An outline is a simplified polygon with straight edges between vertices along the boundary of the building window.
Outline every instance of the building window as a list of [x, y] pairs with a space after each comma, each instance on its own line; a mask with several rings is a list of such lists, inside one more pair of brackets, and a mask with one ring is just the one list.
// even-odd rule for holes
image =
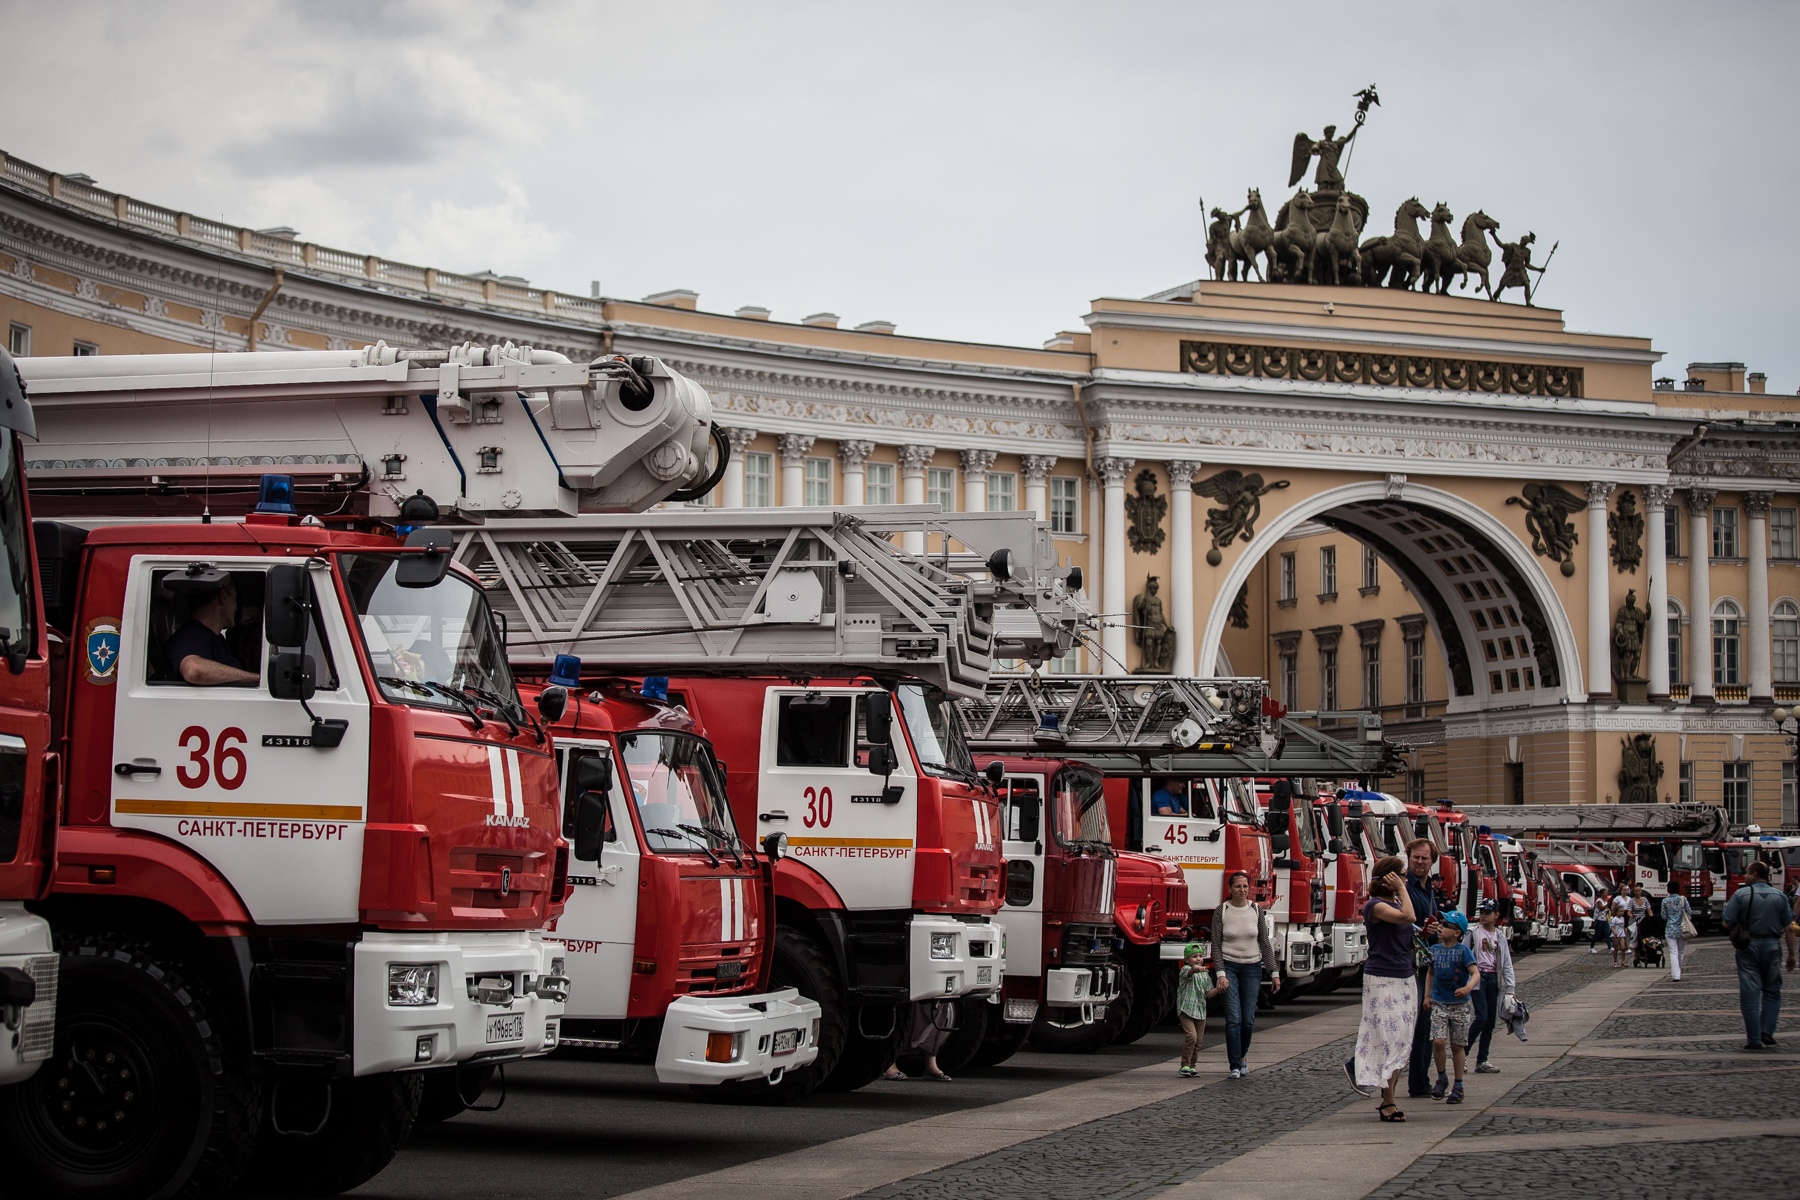
[[1336, 645], [1320, 648], [1320, 710], [1334, 713], [1338, 708], [1338, 650]]
[[889, 463], [868, 463], [865, 468], [865, 503], [873, 505], [890, 505], [895, 503], [895, 466]]
[[1410, 770], [1407, 774], [1407, 799], [1409, 804], [1422, 806], [1426, 804], [1425, 791], [1425, 772], [1421, 770]]
[[745, 507], [771, 507], [773, 503], [773, 454], [764, 453], [747, 453], [744, 460], [745, 490]]
[[1736, 825], [1748, 824], [1751, 819], [1751, 763], [1746, 761], [1737, 761], [1723, 763], [1723, 802], [1729, 822]]
[[1678, 802], [1684, 804], [1694, 804], [1694, 764], [1690, 762], [1681, 762], [1678, 766]]
[[1712, 550], [1711, 557], [1715, 559], [1734, 559], [1740, 557], [1740, 549], [1738, 533], [1738, 509], [1734, 507], [1714, 507], [1711, 514]]
[[1723, 599], [1715, 605], [1712, 618], [1713, 648], [1713, 672], [1715, 685], [1733, 685], [1741, 683], [1741, 611], [1733, 600]]
[[1426, 697], [1426, 664], [1425, 641], [1423, 636], [1406, 638], [1405, 648], [1407, 663], [1406, 703], [1410, 705], [1424, 704]]
[[1800, 606], [1790, 600], [1783, 600], [1774, 607], [1772, 618], [1772, 662], [1774, 682], [1791, 684], [1800, 683]]
[[1800, 826], [1800, 790], [1796, 786], [1796, 768], [1793, 760], [1782, 763], [1782, 790], [1781, 794], [1782, 810], [1782, 827], [1790, 829]]
[[1336, 546], [1320, 547], [1320, 587], [1319, 594], [1321, 598], [1333, 598], [1337, 595], [1336, 554]]
[[1770, 510], [1769, 521], [1770, 554], [1772, 558], [1790, 560], [1800, 557], [1800, 509], [1788, 507], [1776, 507]]
[[1279, 602], [1285, 605], [1294, 604], [1297, 600], [1297, 578], [1296, 557], [1294, 552], [1286, 552], [1279, 555]]
[[990, 473], [987, 478], [987, 512], [1011, 512], [1017, 510], [1017, 476], [1009, 473], [998, 474]]
[[1376, 641], [1362, 644], [1362, 683], [1363, 687], [1362, 708], [1371, 711], [1379, 711], [1381, 704], [1381, 674], [1380, 643]]
[[1377, 593], [1380, 587], [1379, 559], [1373, 548], [1365, 545], [1362, 549], [1361, 594], [1366, 595]]
[[926, 502], [939, 507], [946, 512], [956, 512], [954, 492], [954, 470], [950, 468], [934, 468], [927, 468], [926, 477]]
[[1079, 480], [1072, 477], [1053, 477], [1049, 482], [1049, 515], [1052, 532], [1062, 534], [1075, 534], [1079, 532]]
[[1664, 535], [1666, 555], [1670, 558], [1679, 558], [1681, 553], [1681, 529], [1680, 508], [1671, 502], [1665, 509], [1664, 526]]
[[1667, 606], [1669, 676], [1671, 684], [1683, 682], [1683, 636], [1684, 614], [1682, 608], [1676, 601], [1670, 600]]
[[1299, 707], [1298, 688], [1298, 651], [1289, 650], [1281, 652], [1278, 659], [1282, 703], [1292, 710]]
[[1523, 763], [1506, 763], [1505, 770], [1506, 804], [1522, 806], [1525, 802], [1525, 769]]
[[16, 358], [29, 357], [31, 352], [31, 327], [13, 322], [9, 327], [8, 348], [10, 354]]
[[100, 352], [98, 345], [93, 343], [78, 340], [73, 342], [72, 353], [75, 357], [98, 356]]
[[1071, 647], [1067, 654], [1050, 660], [1050, 671], [1054, 674], [1079, 674], [1081, 669], [1080, 662], [1081, 650], [1077, 647]]
[[833, 502], [832, 460], [827, 458], [808, 458], [804, 460], [803, 501], [804, 506], [829, 507]]

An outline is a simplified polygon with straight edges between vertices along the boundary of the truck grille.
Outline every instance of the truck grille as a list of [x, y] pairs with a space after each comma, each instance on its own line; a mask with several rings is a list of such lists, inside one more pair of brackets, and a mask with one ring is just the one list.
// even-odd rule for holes
[[453, 906], [460, 909], [516, 910], [533, 908], [542, 898], [550, 883], [541, 854], [512, 854], [484, 849], [461, 848], [451, 851], [450, 882]]
[[27, 961], [25, 970], [36, 982], [36, 1001], [24, 1011], [19, 1034], [22, 1059], [26, 1062], [42, 1062], [53, 1055], [59, 960], [56, 954], [33, 957]]
[[755, 990], [761, 953], [761, 944], [753, 942], [739, 947], [708, 948], [688, 947], [679, 964], [676, 987], [691, 994], [730, 994]]
[[1065, 927], [1060, 965], [1066, 967], [1103, 966], [1111, 961], [1115, 934], [1112, 925], [1076, 922]]

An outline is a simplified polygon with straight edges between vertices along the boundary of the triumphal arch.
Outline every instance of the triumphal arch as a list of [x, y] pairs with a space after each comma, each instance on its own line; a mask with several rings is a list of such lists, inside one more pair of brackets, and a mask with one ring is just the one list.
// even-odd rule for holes
[[[1403, 195], [1413, 184], [1350, 189], [1373, 92], [1361, 93], [1348, 135], [1296, 136], [1287, 194], [1271, 214], [1252, 180], [1240, 210], [1210, 209], [1204, 277], [1149, 297], [1092, 300], [1080, 325], [1027, 348], [912, 336], [879, 319], [847, 327], [830, 311], [783, 320], [754, 305], [713, 313], [682, 288], [633, 301], [540, 288], [511, 275], [460, 273], [312, 243], [294, 231], [230, 227], [0, 154], [0, 317], [15, 353], [48, 354], [521, 342], [584, 357], [631, 350], [659, 354], [711, 390], [734, 456], [710, 502], [727, 506], [933, 502], [949, 509], [1036, 509], [1085, 580], [1102, 627], [1092, 643], [1048, 671], [1258, 673], [1307, 720], [1347, 730], [1368, 712], [1408, 749], [1396, 791], [1463, 802], [1711, 801], [1767, 826], [1795, 823], [1792, 764], [1770, 708], [1800, 699], [1800, 442], [1789, 425], [1797, 405], [1736, 363], [1691, 363], [1681, 384], [1661, 377], [1650, 337], [1577, 332], [1533, 294], [1555, 252], [1536, 258], [1536, 238], [1459, 197]], [[78, 448], [40, 447], [29, 468], [41, 512], [77, 514], [93, 489], [141, 486], [148, 512], [206, 469], [142, 446], [129, 457], [83, 458]], [[290, 463], [304, 505], [316, 474], [344, 466]]]

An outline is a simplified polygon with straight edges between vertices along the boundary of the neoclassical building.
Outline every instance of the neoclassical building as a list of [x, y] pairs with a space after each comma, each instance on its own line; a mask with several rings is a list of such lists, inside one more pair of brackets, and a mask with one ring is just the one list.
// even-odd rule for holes
[[[1557, 310], [1384, 289], [1196, 281], [1150, 297], [1093, 300], [1079, 330], [1059, 332], [1037, 348], [915, 338], [882, 321], [845, 329], [830, 312], [783, 322], [761, 307], [714, 313], [679, 288], [636, 301], [559, 293], [510, 276], [460, 274], [312, 244], [291, 230], [249, 230], [180, 213], [0, 154], [0, 317], [16, 355], [516, 342], [584, 358], [623, 350], [657, 354], [710, 389], [734, 453], [712, 502], [727, 506], [933, 503], [954, 510], [1033, 510], [1052, 526], [1061, 555], [1083, 567], [1100, 635], [1054, 671], [1225, 671], [1266, 676], [1289, 705], [1329, 728], [1375, 712], [1406, 750], [1407, 774], [1388, 786], [1425, 800], [1610, 803], [1625, 793], [1725, 804], [1738, 821], [1799, 826], [1790, 749], [1770, 710], [1800, 699], [1800, 452], [1795, 397], [1770, 394], [1740, 363], [1691, 364], [1683, 382], [1658, 377], [1659, 353], [1647, 338], [1571, 332]], [[29, 467], [49, 511], [80, 512], [79, 496], [125, 463], [45, 457]], [[1622, 777], [1625, 745], [1647, 736], [1661, 774]]]

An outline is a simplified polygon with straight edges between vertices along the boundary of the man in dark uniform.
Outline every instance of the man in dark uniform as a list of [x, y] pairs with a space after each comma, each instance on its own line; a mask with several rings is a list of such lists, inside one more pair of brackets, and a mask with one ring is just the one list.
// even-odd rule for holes
[[210, 686], [255, 685], [261, 680], [258, 673], [244, 670], [222, 633], [236, 623], [238, 600], [235, 585], [227, 575], [221, 582], [195, 584], [183, 589], [192, 599], [193, 605], [189, 618], [170, 638], [165, 647], [165, 656], [172, 674], [191, 685]]

